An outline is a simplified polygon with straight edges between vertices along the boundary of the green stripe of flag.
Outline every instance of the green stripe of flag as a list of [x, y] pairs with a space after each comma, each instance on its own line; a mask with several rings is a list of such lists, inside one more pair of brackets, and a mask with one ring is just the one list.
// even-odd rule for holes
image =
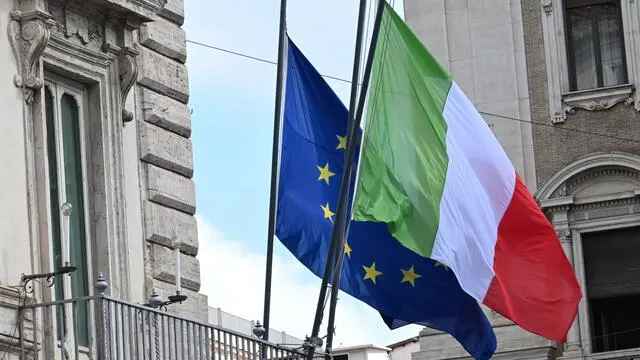
[[442, 113], [452, 81], [450, 76], [420, 42], [389, 4], [385, 3], [371, 80], [367, 114], [354, 210], [353, 220], [386, 222], [392, 235], [405, 246], [424, 256], [430, 256], [439, 224], [440, 201], [444, 187], [448, 161], [446, 150], [446, 137], [447, 125]]

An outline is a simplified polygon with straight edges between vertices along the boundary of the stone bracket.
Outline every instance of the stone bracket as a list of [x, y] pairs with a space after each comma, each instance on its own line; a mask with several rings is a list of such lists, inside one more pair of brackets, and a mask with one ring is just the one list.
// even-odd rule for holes
[[[112, 54], [117, 57], [117, 63], [119, 71], [119, 77], [121, 109], [122, 120], [123, 124], [133, 120], [133, 113], [126, 109], [126, 102], [128, 94], [137, 80], [138, 70], [138, 65], [136, 59], [140, 53], [135, 42], [132, 39], [131, 32], [138, 27], [125, 20], [121, 20], [117, 21], [121, 27], [118, 31], [116, 44], [108, 40], [105, 35], [101, 48], [103, 52]], [[107, 23], [110, 18], [108, 16], [104, 18], [103, 27], [103, 31], [107, 33]], [[111, 14], [111, 19], [116, 19], [115, 15]]]
[[140, 52], [132, 47], [123, 47], [118, 58], [119, 76], [121, 96], [122, 118], [123, 123], [129, 122], [133, 119], [133, 115], [130, 111], [126, 110], [126, 99], [131, 89], [137, 80], [138, 68], [136, 58]]
[[27, 104], [32, 104], [34, 97], [34, 92], [42, 87], [44, 83], [41, 72], [41, 66], [40, 62], [42, 54], [47, 45], [50, 35], [50, 29], [55, 23], [52, 19], [51, 15], [46, 12], [36, 8], [30, 11], [25, 12], [18, 10], [11, 11], [10, 15], [11, 19], [9, 23], [9, 38], [18, 67], [19, 73], [14, 76], [14, 84], [18, 87], [23, 89], [24, 99]]

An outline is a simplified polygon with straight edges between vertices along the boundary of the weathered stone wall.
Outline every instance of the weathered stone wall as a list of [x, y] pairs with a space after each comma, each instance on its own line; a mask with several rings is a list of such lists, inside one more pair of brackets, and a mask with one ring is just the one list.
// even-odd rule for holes
[[164, 299], [175, 292], [176, 261], [174, 250], [177, 246], [181, 252], [181, 282], [184, 294], [189, 297], [185, 303], [172, 308], [184, 315], [205, 319], [208, 312], [206, 296], [198, 293], [200, 286], [200, 266], [196, 257], [198, 250], [197, 227], [194, 215], [196, 210], [195, 185], [192, 179], [194, 169], [192, 148], [190, 111], [187, 105], [189, 97], [189, 87], [187, 71], [185, 64], [187, 57], [185, 32], [181, 27], [184, 20], [183, 0], [169, 0], [155, 21], [142, 25], [139, 33], [140, 53], [138, 58], [139, 70], [136, 97], [138, 134], [143, 206], [144, 232], [146, 243], [146, 290], [149, 294], [152, 287], [156, 287]]

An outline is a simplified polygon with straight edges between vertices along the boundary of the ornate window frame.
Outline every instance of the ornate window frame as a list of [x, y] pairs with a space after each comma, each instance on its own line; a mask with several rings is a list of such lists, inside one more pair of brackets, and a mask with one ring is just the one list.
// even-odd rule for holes
[[[17, 0], [15, 9], [10, 14], [8, 33], [19, 71], [14, 77], [14, 85], [22, 90], [23, 98], [23, 119], [25, 128], [27, 173], [29, 220], [32, 254], [35, 272], [48, 272], [51, 268], [50, 258], [52, 251], [48, 233], [48, 200], [44, 127], [44, 94], [45, 74], [51, 74], [87, 85], [89, 100], [88, 113], [93, 123], [88, 132], [91, 153], [87, 163], [94, 175], [88, 179], [93, 207], [91, 231], [94, 239], [93, 253], [106, 254], [95, 263], [95, 270], [104, 271], [110, 282], [111, 295], [129, 298], [127, 247], [122, 134], [122, 128], [134, 115], [125, 109], [126, 99], [137, 78], [137, 74], [135, 30], [144, 22], [152, 20], [167, 0], [108, 0], [92, 1], [90, 6], [83, 0]], [[35, 289], [34, 296], [45, 301], [51, 300], [52, 293]]]
[[[23, 95], [22, 113], [24, 127], [28, 217], [32, 271], [39, 273], [51, 271], [53, 249], [49, 234], [49, 206], [44, 97], [45, 74], [81, 83], [85, 86], [88, 99], [87, 114], [91, 124], [86, 134], [89, 151], [86, 165], [90, 170], [87, 174], [87, 202], [92, 204], [89, 229], [92, 240], [93, 270], [104, 272], [110, 283], [110, 296], [130, 298], [132, 284], [128, 281], [129, 273], [125, 182], [122, 129], [134, 116], [125, 108], [126, 101], [137, 77], [135, 30], [143, 23], [154, 19], [156, 14], [168, 0], [96, 0], [89, 2], [85, 0], [15, 0], [15, 10], [11, 11], [7, 30], [17, 67], [13, 82]], [[33, 333], [33, 342], [46, 344], [45, 349], [55, 349], [55, 337], [53, 331], [52, 317], [39, 314], [37, 328]], [[35, 286], [32, 295], [38, 301], [53, 301], [53, 288]], [[44, 354], [48, 359], [54, 354]]]
[[546, 63], [550, 118], [552, 123], [563, 123], [568, 115], [575, 114], [576, 110], [599, 111], [608, 109], [619, 103], [623, 103], [627, 106], [634, 105], [636, 111], [640, 111], [640, 95], [636, 88], [640, 83], [640, 0], [620, 0], [623, 23], [624, 42], [628, 77], [628, 84], [589, 90], [571, 92], [569, 85], [569, 74], [567, 56], [564, 5], [563, 0], [540, 0], [542, 11], [542, 24]]

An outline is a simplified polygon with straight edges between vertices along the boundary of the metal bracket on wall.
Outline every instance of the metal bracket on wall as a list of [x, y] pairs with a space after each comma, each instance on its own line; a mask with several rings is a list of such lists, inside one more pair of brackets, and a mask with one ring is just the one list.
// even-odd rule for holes
[[33, 281], [40, 282], [39, 279], [45, 279], [44, 285], [48, 287], [52, 287], [55, 282], [55, 277], [66, 274], [70, 274], [76, 270], [76, 267], [68, 265], [64, 266], [53, 272], [36, 274], [28, 275], [22, 274], [21, 280], [24, 291], [28, 294], [33, 293]]

